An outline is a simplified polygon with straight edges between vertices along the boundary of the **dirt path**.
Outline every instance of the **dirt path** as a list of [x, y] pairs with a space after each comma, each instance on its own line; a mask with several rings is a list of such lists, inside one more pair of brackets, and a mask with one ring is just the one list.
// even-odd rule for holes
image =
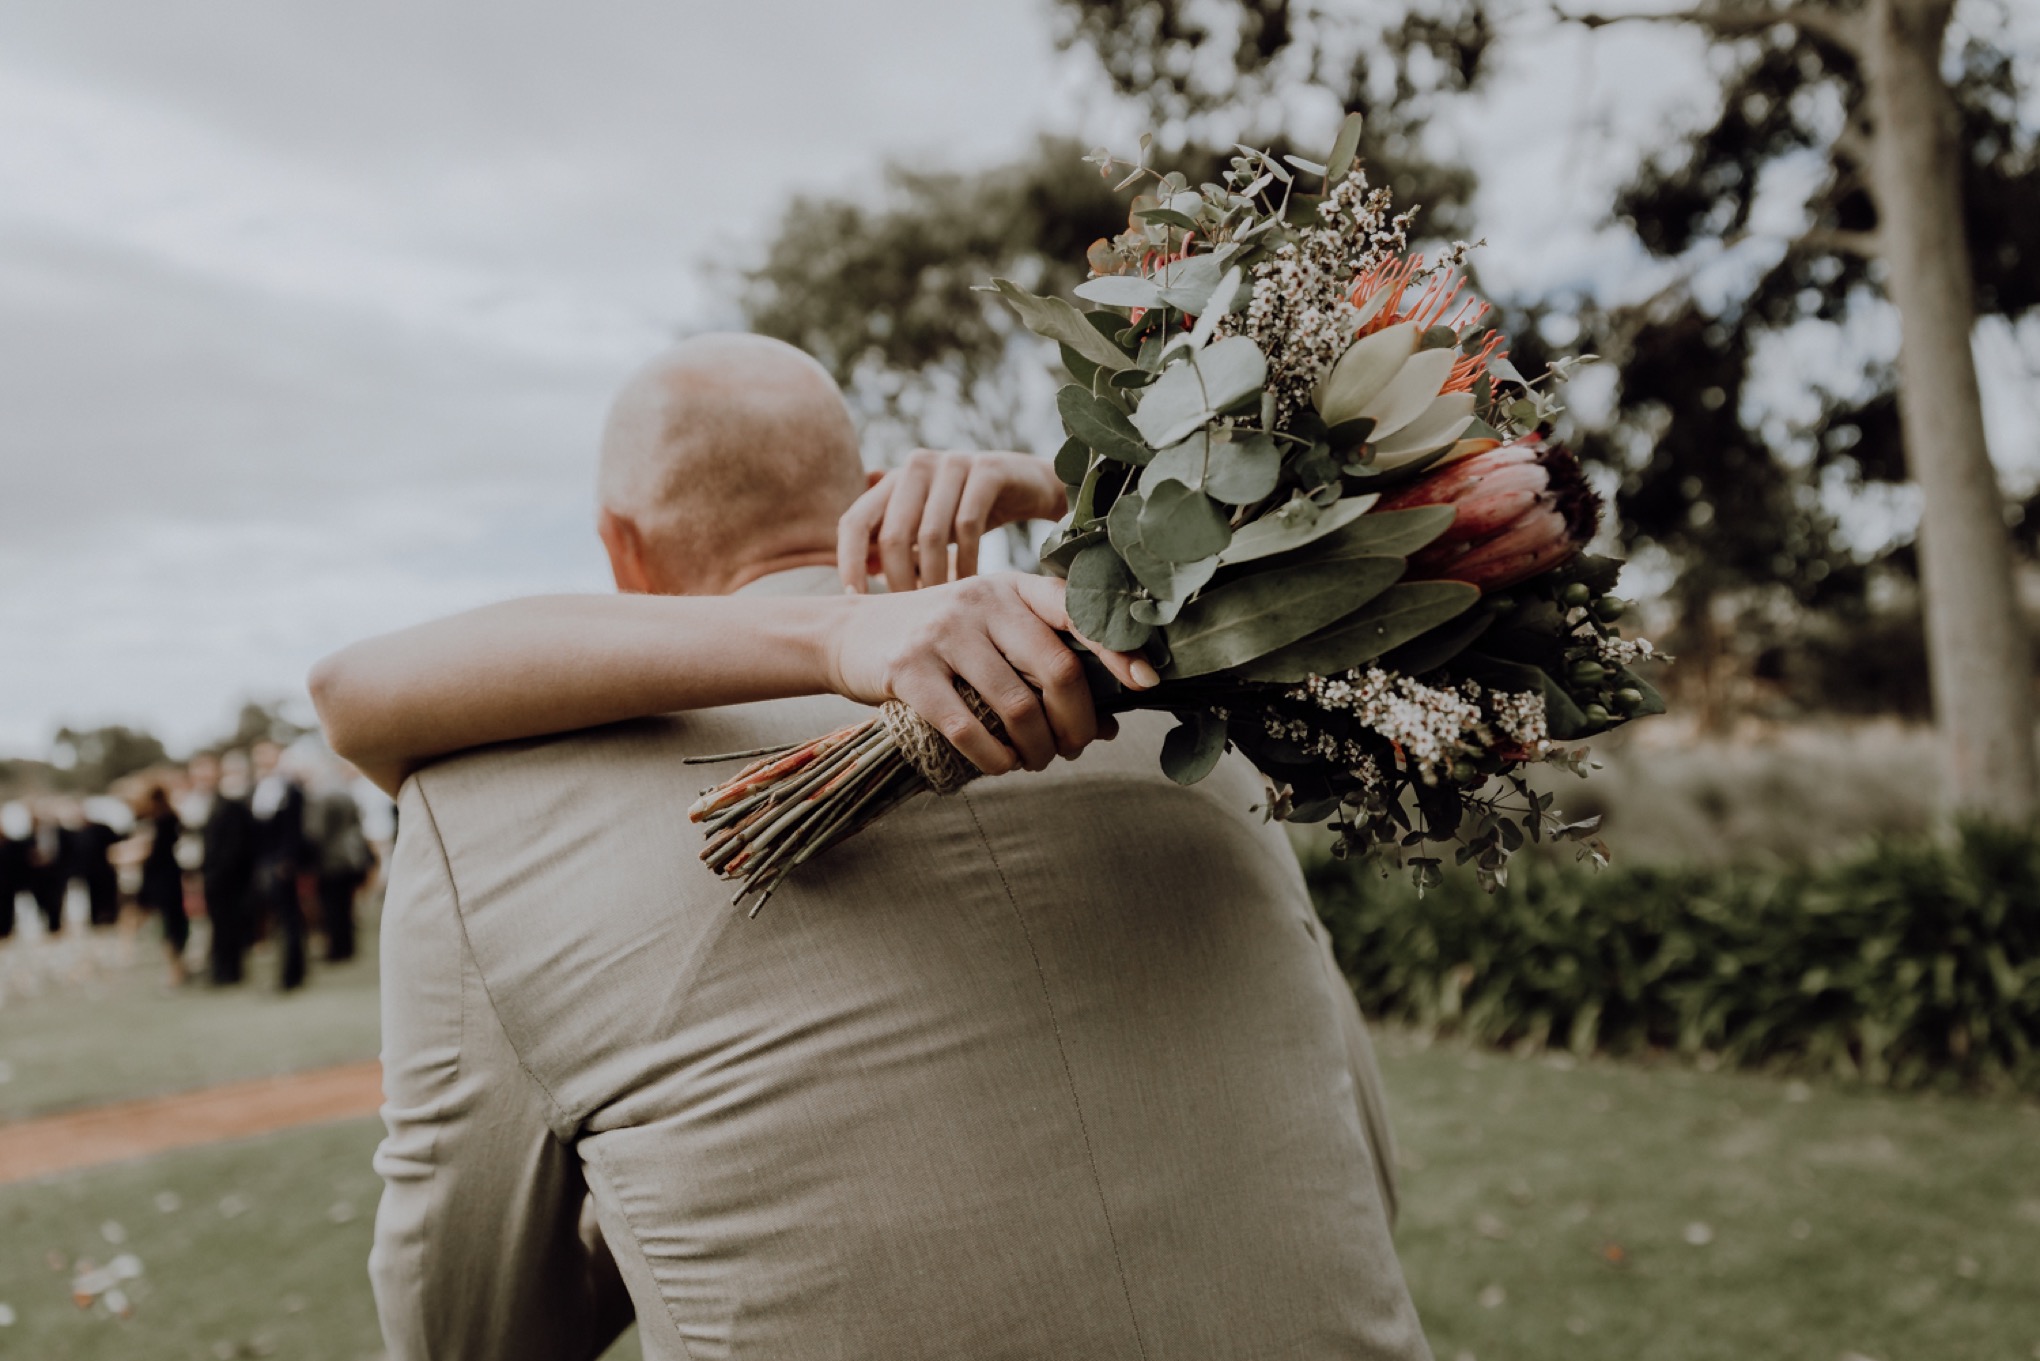
[[226, 1084], [186, 1093], [120, 1103], [0, 1125], [0, 1185], [182, 1148], [373, 1114], [381, 1102], [380, 1064], [372, 1060], [272, 1078]]

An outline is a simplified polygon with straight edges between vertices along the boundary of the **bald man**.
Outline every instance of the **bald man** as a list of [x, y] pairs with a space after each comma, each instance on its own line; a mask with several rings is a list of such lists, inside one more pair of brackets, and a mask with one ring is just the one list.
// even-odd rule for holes
[[[647, 1358], [1422, 1358], [1428, 1354], [1389, 1242], [1388, 1148], [1368, 1045], [1280, 832], [1253, 816], [1261, 782], [1237, 757], [1190, 790], [1159, 777], [1160, 724], [1138, 716], [1108, 745], [1063, 643], [1059, 583], [1008, 574], [947, 581], [1001, 516], [1046, 508], [1042, 475], [998, 458], [928, 458], [867, 490], [842, 399], [811, 360], [766, 341], [718, 339], [683, 346], [632, 380], [603, 440], [599, 527], [622, 597], [518, 602], [350, 649], [320, 667], [314, 686], [336, 747], [401, 790], [403, 817], [384, 919], [386, 1186], [371, 1267], [392, 1359], [596, 1357], [634, 1309]], [[685, 809], [702, 782], [683, 759], [810, 737], [895, 696], [915, 705], [997, 778], [910, 804], [797, 874], [753, 920], [702, 864]], [[958, 676], [1000, 704], [1011, 747], [954, 719]], [[909, 591], [845, 594], [870, 557]], [[1133, 658], [1106, 657], [1136, 685]]]

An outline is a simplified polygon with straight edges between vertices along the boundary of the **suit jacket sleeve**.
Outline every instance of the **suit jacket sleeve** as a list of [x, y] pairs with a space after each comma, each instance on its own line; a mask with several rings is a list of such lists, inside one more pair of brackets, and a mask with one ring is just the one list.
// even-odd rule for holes
[[629, 1301], [600, 1237], [582, 1227], [586, 1187], [576, 1153], [551, 1124], [555, 1108], [512, 1050], [467, 947], [455, 883], [436, 827], [415, 779], [404, 791], [403, 837], [396, 848], [382, 925], [384, 1117], [388, 1132], [375, 1158], [385, 1183], [369, 1265], [390, 1361], [501, 1361], [505, 1358], [595, 1358], [631, 1321]]

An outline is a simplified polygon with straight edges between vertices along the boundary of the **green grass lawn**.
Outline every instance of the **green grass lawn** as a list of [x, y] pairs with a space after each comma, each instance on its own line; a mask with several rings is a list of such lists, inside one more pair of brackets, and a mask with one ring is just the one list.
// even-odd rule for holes
[[1402, 1145], [1404, 1210], [1397, 1243], [1439, 1361], [1622, 1358], [1680, 1361], [1780, 1358], [1934, 1361], [2040, 1357], [2040, 1105], [1906, 1095], [1687, 1069], [1496, 1055], [1384, 1031], [1381, 1054]]
[[[2040, 1106], [1864, 1092], [1757, 1077], [1479, 1053], [1389, 1030], [1380, 1042], [1403, 1145], [1404, 1212], [1397, 1241], [1440, 1361], [1661, 1361], [1868, 1357], [1881, 1361], [1959, 1361], [2040, 1355]], [[377, 1185], [368, 1163], [380, 1126], [368, 1121], [273, 1136], [0, 1190], [0, 1297], [17, 1319], [0, 1333], [0, 1356], [74, 1361], [266, 1355], [316, 1361], [362, 1361], [380, 1352], [364, 1268]], [[74, 1258], [107, 1259], [131, 1251], [144, 1265], [127, 1321], [76, 1308], [68, 1299]], [[108, 1221], [120, 1225], [119, 1247], [101, 1232]], [[637, 1356], [628, 1339], [612, 1356]]]
[[162, 967], [151, 927], [137, 944], [134, 960], [125, 967], [104, 967], [82, 981], [51, 981], [35, 996], [11, 995], [0, 1012], [0, 1121], [374, 1057], [380, 1048], [374, 935], [365, 937], [359, 958], [339, 966], [314, 963], [309, 985], [287, 996], [273, 990], [274, 964], [266, 949], [257, 952], [246, 984], [217, 991], [196, 982], [172, 994], [160, 984]]
[[[0, 1357], [39, 1361], [107, 1361], [145, 1357], [152, 1361], [214, 1361], [271, 1356], [298, 1361], [368, 1361], [382, 1352], [365, 1266], [380, 1183], [369, 1163], [383, 1127], [369, 1119], [245, 1140], [0, 1190], [0, 1301], [13, 1310], [13, 1325], [0, 1329]], [[131, 1313], [122, 1319], [100, 1303], [80, 1309], [70, 1296], [80, 1258], [102, 1267], [123, 1252], [138, 1258], [143, 1273], [125, 1286]], [[639, 1354], [631, 1337], [611, 1352], [609, 1361], [634, 1361]]]

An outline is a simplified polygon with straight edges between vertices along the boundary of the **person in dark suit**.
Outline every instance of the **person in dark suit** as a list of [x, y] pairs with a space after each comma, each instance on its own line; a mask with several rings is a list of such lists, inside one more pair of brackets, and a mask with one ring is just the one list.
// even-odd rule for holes
[[30, 890], [28, 859], [33, 823], [25, 804], [11, 803], [0, 807], [0, 941], [10, 937], [14, 931], [17, 895]]
[[254, 824], [249, 802], [246, 755], [230, 751], [224, 759], [205, 752], [193, 757], [187, 768], [194, 795], [194, 806], [204, 801], [201, 868], [206, 913], [211, 925], [210, 980], [216, 987], [241, 983], [251, 932]]
[[80, 808], [75, 826], [68, 828], [68, 870], [69, 876], [82, 882], [88, 894], [90, 924], [94, 927], [112, 926], [118, 922], [120, 907], [119, 881], [110, 853], [122, 836], [111, 827]]
[[64, 831], [58, 807], [47, 802], [35, 809], [33, 829], [28, 851], [29, 885], [49, 935], [60, 935], [63, 925], [64, 901], [69, 880]]
[[183, 872], [176, 855], [177, 844], [183, 833], [183, 826], [161, 781], [152, 782], [136, 802], [137, 832], [147, 838], [146, 857], [142, 860], [140, 888], [136, 898], [141, 909], [160, 915], [169, 968], [169, 982], [174, 986], [183, 985], [187, 976], [183, 956], [189, 937], [189, 922], [184, 904]]
[[302, 788], [281, 768], [282, 748], [273, 741], [258, 741], [251, 752], [256, 780], [249, 806], [253, 816], [254, 893], [259, 912], [276, 932], [280, 958], [279, 989], [290, 992], [304, 983], [307, 971], [306, 930], [298, 877], [306, 865], [305, 798]]
[[351, 766], [345, 766], [308, 805], [308, 840], [316, 874], [320, 924], [326, 939], [325, 959], [335, 963], [353, 958], [356, 951], [355, 899], [374, 864], [374, 856], [364, 832], [360, 809], [348, 780], [355, 774]]

